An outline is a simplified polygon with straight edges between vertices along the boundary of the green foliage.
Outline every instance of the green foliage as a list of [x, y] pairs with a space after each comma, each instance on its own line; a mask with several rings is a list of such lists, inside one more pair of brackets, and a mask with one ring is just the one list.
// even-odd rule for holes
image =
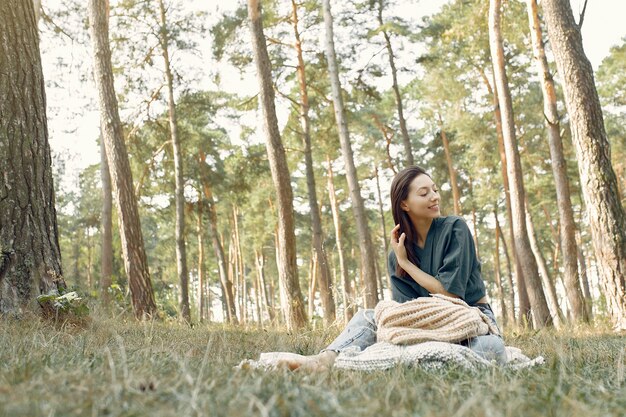
[[83, 298], [79, 297], [75, 291], [65, 292], [61, 294], [57, 293], [44, 294], [37, 297], [37, 301], [41, 307], [45, 318], [63, 321], [69, 318], [74, 319], [78, 319], [86, 317], [89, 315], [89, 307]]

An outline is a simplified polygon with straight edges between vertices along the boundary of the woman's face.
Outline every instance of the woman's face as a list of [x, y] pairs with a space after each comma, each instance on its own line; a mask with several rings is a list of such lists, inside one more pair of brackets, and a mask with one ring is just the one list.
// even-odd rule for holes
[[422, 174], [414, 178], [409, 187], [409, 193], [406, 199], [402, 201], [401, 208], [408, 213], [413, 218], [435, 218], [440, 216], [440, 209], [439, 205], [440, 199], [438, 188], [428, 175]]

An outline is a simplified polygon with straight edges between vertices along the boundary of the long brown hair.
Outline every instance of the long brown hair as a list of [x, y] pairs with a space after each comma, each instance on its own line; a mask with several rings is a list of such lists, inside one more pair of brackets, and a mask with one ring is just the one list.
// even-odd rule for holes
[[[410, 189], [411, 182], [419, 175], [429, 175], [424, 169], [418, 166], [409, 166], [396, 174], [391, 185], [390, 195], [394, 225], [400, 224], [400, 229], [398, 232], [398, 237], [404, 232], [406, 236], [405, 243], [407, 250], [408, 261], [419, 267], [420, 263], [414, 251], [410, 249], [412, 244], [417, 244], [417, 234], [408, 213], [402, 209], [401, 205], [403, 201], [407, 199]], [[396, 268], [396, 275], [405, 277], [408, 275], [397, 263]]]

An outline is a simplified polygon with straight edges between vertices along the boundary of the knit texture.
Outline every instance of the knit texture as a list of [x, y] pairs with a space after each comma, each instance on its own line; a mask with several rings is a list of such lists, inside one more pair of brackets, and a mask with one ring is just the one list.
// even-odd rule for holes
[[[401, 346], [386, 342], [378, 342], [362, 351], [356, 346], [348, 348], [340, 353], [334, 363], [334, 368], [341, 369], [368, 371], [386, 370], [399, 365], [410, 366], [419, 366], [426, 369], [437, 369], [446, 366], [458, 366], [468, 370], [498, 366], [497, 362], [491, 362], [483, 358], [467, 347], [451, 343], [431, 341], [413, 345]], [[518, 348], [507, 346], [505, 349], [507, 360], [504, 366], [509, 369], [521, 369], [536, 366], [544, 363], [544, 358], [541, 356], [531, 359], [522, 354]]]
[[401, 345], [408, 345], [431, 341], [457, 343], [480, 335], [493, 334], [499, 335], [499, 331], [488, 316], [483, 313], [476, 307], [471, 307], [461, 299], [449, 297], [439, 294], [432, 294], [432, 297], [422, 297], [403, 303], [392, 301], [380, 301], [375, 308], [375, 319], [377, 326], [377, 341]]

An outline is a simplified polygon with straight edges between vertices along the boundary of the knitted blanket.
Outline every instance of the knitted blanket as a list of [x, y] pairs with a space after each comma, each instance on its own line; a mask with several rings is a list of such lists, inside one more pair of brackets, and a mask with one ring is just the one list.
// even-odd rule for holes
[[[343, 369], [368, 371], [385, 370], [399, 365], [412, 366], [419, 366], [428, 369], [436, 369], [450, 365], [456, 365], [468, 370], [480, 368], [497, 366], [497, 364], [486, 360], [467, 347], [457, 344], [432, 341], [413, 345], [401, 346], [386, 342], [378, 342], [361, 352], [358, 347], [352, 347], [345, 350], [340, 353], [334, 363], [334, 368]], [[505, 367], [511, 369], [518, 369], [531, 367], [544, 363], [544, 358], [541, 356], [531, 359], [522, 354], [518, 348], [508, 346], [505, 348], [507, 359]]]
[[380, 301], [375, 308], [375, 319], [377, 326], [377, 341], [382, 342], [389, 342], [393, 344], [409, 345], [430, 341], [435, 341], [455, 343], [471, 338], [489, 333], [499, 335], [499, 331], [490, 319], [476, 307], [471, 307], [462, 300], [433, 293], [431, 297], [422, 297], [403, 303], [392, 301]]

